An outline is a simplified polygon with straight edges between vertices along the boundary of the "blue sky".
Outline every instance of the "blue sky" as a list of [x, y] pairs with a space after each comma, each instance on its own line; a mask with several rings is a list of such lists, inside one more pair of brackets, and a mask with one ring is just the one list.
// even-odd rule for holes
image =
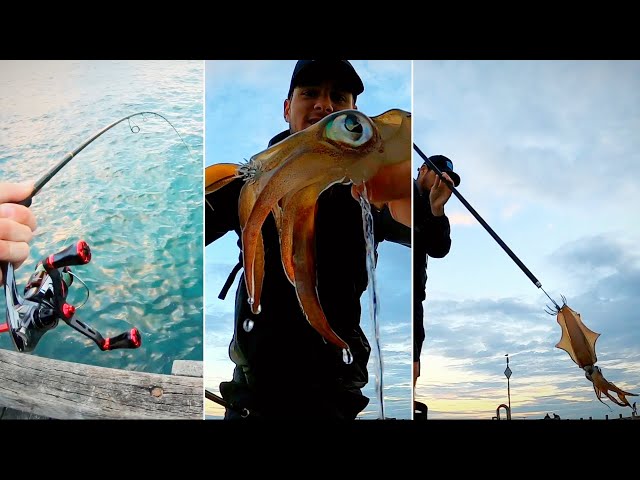
[[[607, 379], [623, 389], [640, 395], [640, 320], [638, 315], [640, 283], [639, 175], [640, 171], [640, 61], [415, 61], [414, 66], [414, 141], [427, 155], [442, 154], [449, 156], [462, 179], [458, 190], [541, 282], [544, 290], [559, 303], [563, 294], [569, 306], [581, 314], [584, 324], [601, 335], [596, 344], [598, 363]], [[445, 209], [452, 222], [452, 250], [446, 258], [429, 260], [425, 322], [427, 334], [422, 356], [423, 372], [415, 394], [429, 406], [429, 418], [462, 418], [491, 419], [500, 403], [508, 403], [505, 354], [510, 353], [512, 418], [541, 418], [549, 411], [566, 418], [610, 418], [631, 413], [605, 399], [611, 410], [596, 400], [591, 384], [566, 352], [554, 347], [562, 335], [555, 318], [543, 312], [549, 300], [525, 275], [454, 195]]]
[[[295, 60], [289, 61], [208, 61], [205, 67], [205, 165], [226, 162], [238, 163], [265, 149], [270, 139], [288, 126], [283, 117], [283, 104], [287, 94]], [[410, 270], [410, 249], [383, 241], [379, 248], [379, 260], [376, 277], [381, 303], [380, 324], [380, 340], [384, 365], [385, 415], [405, 419], [410, 416], [411, 375]], [[220, 301], [217, 296], [238, 257], [237, 236], [232, 232], [205, 248], [205, 386], [217, 394], [219, 382], [231, 380], [233, 364], [228, 358], [228, 346], [233, 330], [234, 294], [240, 274], [225, 301]], [[411, 61], [352, 61], [365, 86], [365, 91], [356, 99], [359, 110], [371, 117], [394, 107], [411, 111]], [[364, 393], [372, 399], [363, 414], [363, 418], [378, 418], [379, 408], [374, 390], [375, 378], [374, 352], [369, 364], [370, 382]], [[368, 297], [366, 291], [362, 298], [363, 307], [362, 326], [369, 340], [373, 341], [372, 324], [367, 313]], [[212, 402], [206, 401], [207, 417], [220, 417], [222, 409]]]

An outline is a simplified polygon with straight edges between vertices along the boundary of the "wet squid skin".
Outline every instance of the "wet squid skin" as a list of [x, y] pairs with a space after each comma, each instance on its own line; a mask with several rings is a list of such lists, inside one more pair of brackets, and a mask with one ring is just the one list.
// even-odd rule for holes
[[[638, 396], [635, 394], [624, 391], [605, 379], [600, 368], [595, 365], [597, 358], [595, 350], [595, 344], [600, 334], [592, 331], [582, 323], [580, 315], [565, 304], [557, 312], [557, 321], [562, 329], [562, 336], [556, 347], [565, 350], [576, 364], [585, 371], [585, 375], [593, 384], [594, 390], [599, 401], [603, 403], [602, 398], [603, 394], [619, 406], [631, 406], [625, 396]], [[618, 399], [614, 398], [608, 391], [616, 392]]]
[[252, 313], [260, 313], [260, 298], [264, 276], [264, 249], [261, 228], [269, 213], [273, 213], [279, 233], [282, 263], [287, 277], [294, 287], [301, 307], [310, 325], [328, 341], [345, 350], [350, 347], [330, 327], [317, 296], [315, 258], [315, 216], [318, 198], [323, 191], [337, 183], [359, 185], [374, 178], [383, 168], [411, 161], [411, 113], [398, 109], [393, 109], [375, 117], [369, 117], [356, 110], [343, 110], [332, 114], [304, 130], [296, 133], [254, 156], [245, 164], [215, 164], [205, 170], [205, 192], [210, 194], [240, 176], [246, 181], [240, 192], [238, 208], [242, 237], [244, 273]]

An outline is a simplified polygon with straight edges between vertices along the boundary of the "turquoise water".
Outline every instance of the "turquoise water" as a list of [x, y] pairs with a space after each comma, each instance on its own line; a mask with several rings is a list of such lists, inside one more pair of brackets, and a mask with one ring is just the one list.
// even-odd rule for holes
[[[90, 297], [75, 315], [107, 338], [137, 326], [143, 335], [140, 349], [101, 352], [94, 343], [62, 322], [44, 335], [32, 355], [114, 368], [169, 374], [174, 360], [202, 360], [203, 308], [202, 178], [203, 166], [203, 61], [0, 61], [0, 181], [34, 181], [87, 138], [114, 121], [138, 111], [154, 111], [168, 118], [183, 138], [187, 147], [169, 124], [156, 116], [134, 117], [131, 122], [141, 128], [134, 134], [126, 121], [109, 130], [81, 152], [54, 177], [33, 200], [32, 209], [38, 222], [30, 257], [16, 273], [20, 293], [38, 260], [83, 238], [92, 247], [91, 263], [71, 268], [89, 287]], [[75, 280], [67, 300], [76, 305], [85, 300], [85, 289]], [[8, 334], [1, 334], [0, 348], [15, 349]], [[0, 304], [4, 316], [4, 294]]]

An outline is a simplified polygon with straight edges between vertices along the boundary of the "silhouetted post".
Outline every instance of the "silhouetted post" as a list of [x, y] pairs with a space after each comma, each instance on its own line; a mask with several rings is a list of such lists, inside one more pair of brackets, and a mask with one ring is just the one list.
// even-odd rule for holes
[[510, 377], [512, 373], [511, 369], [509, 367], [509, 358], [507, 353], [506, 356], [506, 362], [507, 366], [504, 373], [507, 378], [508, 384], [508, 400], [509, 412], [511, 412], [510, 397]]

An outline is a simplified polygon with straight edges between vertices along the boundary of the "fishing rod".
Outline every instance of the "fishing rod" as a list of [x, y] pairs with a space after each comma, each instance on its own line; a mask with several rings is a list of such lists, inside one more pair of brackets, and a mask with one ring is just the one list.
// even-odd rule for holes
[[[155, 112], [146, 111], [144, 112], [138, 112], [124, 117], [110, 124], [88, 138], [78, 147], [65, 155], [63, 159], [46, 173], [35, 183], [32, 191], [27, 198], [17, 203], [29, 207], [32, 199], [68, 162], [91, 143], [103, 134], [120, 123], [133, 117], [148, 114], [155, 115], [165, 120], [176, 132], [182, 141], [186, 144], [171, 122], [163, 116]], [[141, 130], [139, 126], [130, 124], [129, 127], [132, 133], [137, 133]]]
[[[6, 312], [5, 323], [0, 325], [0, 333], [9, 332], [18, 351], [29, 352], [33, 350], [44, 333], [57, 326], [58, 320], [62, 320], [70, 326], [95, 342], [102, 351], [120, 348], [138, 348], [141, 344], [141, 336], [139, 330], [135, 327], [115, 337], [105, 339], [99, 332], [74, 317], [76, 307], [66, 303], [66, 297], [74, 276], [69, 267], [73, 265], [83, 265], [89, 262], [91, 258], [90, 248], [86, 242], [80, 241], [55, 254], [46, 257], [39, 262], [24, 290], [24, 297], [20, 296], [17, 289], [13, 265], [7, 261], [0, 262], [5, 285]], [[16, 203], [27, 207], [31, 206], [33, 197], [73, 158], [96, 139], [117, 125], [128, 120], [131, 133], [139, 133], [140, 127], [131, 123], [130, 119], [136, 116], [155, 115], [166, 121], [178, 135], [184, 144], [189, 148], [171, 122], [161, 114], [149, 111], [131, 114], [113, 122], [89, 137], [76, 148], [67, 154], [37, 181], [28, 197]]]
[[413, 143], [413, 148], [422, 158], [437, 174], [448, 186], [455, 195], [465, 206], [476, 219], [498, 243], [509, 256], [520, 268], [536, 287], [541, 289], [559, 310], [561, 309], [557, 304], [547, 293], [542, 287], [541, 283], [529, 269], [524, 264], [487, 223], [458, 191], [453, 184], [446, 179], [436, 165], [431, 161], [429, 157], [425, 155], [415, 143]]
[[[623, 390], [604, 378], [601, 368], [595, 365], [597, 358], [595, 350], [595, 343], [600, 334], [589, 329], [582, 321], [579, 314], [570, 308], [562, 296], [563, 306], [561, 307], [552, 299], [542, 287], [541, 283], [511, 250], [457, 190], [451, 183], [444, 178], [443, 174], [433, 162], [420, 150], [414, 142], [413, 148], [430, 166], [472, 214], [535, 285], [540, 288], [556, 307], [556, 312], [546, 311], [550, 314], [557, 314], [557, 320], [562, 330], [562, 336], [556, 347], [566, 351], [577, 365], [585, 372], [585, 376], [593, 385], [594, 391], [599, 401], [604, 404], [602, 400], [603, 395], [619, 406], [628, 406], [633, 408], [625, 396], [636, 396], [638, 395]], [[618, 399], [614, 398], [608, 391], [616, 392]]]
[[246, 418], [252, 413], [246, 408], [240, 408], [233, 404], [226, 401], [221, 397], [206, 389], [205, 390], [205, 397], [210, 400], [222, 406], [226, 409], [235, 411], [240, 414], [242, 418]]

